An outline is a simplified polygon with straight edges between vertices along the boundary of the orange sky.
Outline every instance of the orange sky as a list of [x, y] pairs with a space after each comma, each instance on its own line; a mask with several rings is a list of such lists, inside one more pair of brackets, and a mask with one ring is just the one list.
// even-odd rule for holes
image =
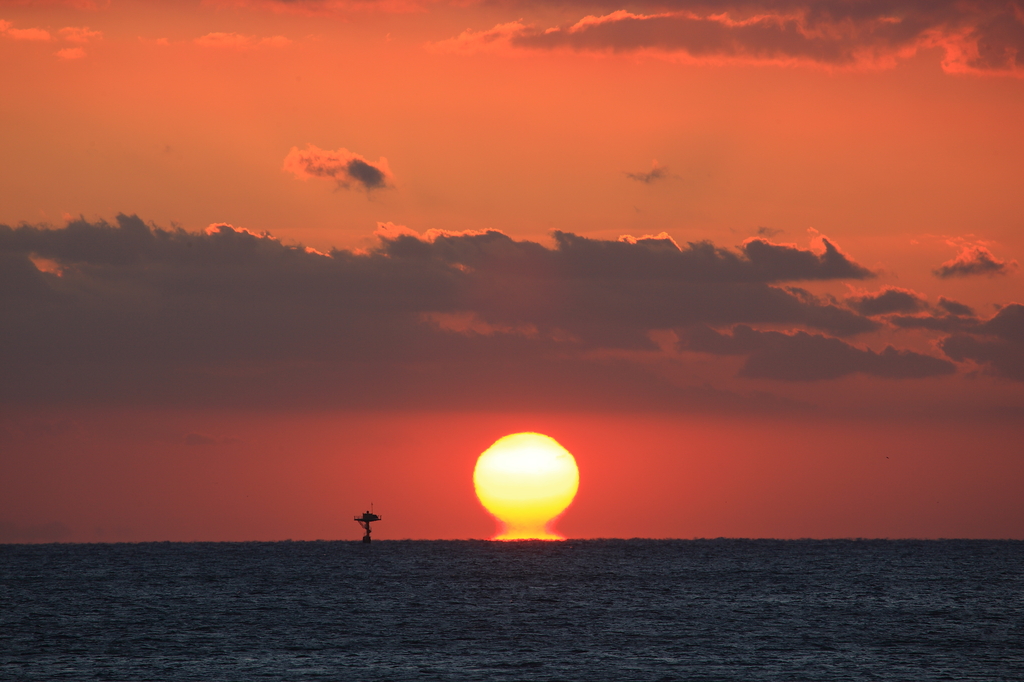
[[[361, 531], [348, 518], [373, 500], [386, 520], [373, 529], [379, 538], [487, 537], [494, 525], [472, 496], [472, 462], [492, 441], [513, 431], [540, 431], [559, 439], [580, 462], [580, 494], [558, 525], [569, 537], [1024, 537], [1022, 435], [1024, 398], [1024, 11], [1019, 2], [689, 2], [348, 2], [343, 0], [176, 2], [0, 0], [0, 316], [0, 540], [355, 539]], [[718, 249], [701, 261], [700, 242]]]

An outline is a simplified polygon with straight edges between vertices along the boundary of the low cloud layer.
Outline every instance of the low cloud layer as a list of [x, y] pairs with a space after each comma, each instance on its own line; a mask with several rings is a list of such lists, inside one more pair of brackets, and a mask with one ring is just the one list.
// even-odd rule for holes
[[297, 179], [306, 180], [313, 178], [331, 179], [337, 182], [338, 186], [343, 188], [360, 187], [367, 191], [389, 187], [393, 178], [386, 158], [382, 157], [375, 163], [360, 155], [343, 148], [336, 150], [323, 150], [309, 143], [304, 151], [294, 146], [284, 160], [283, 170], [293, 173]]
[[611, 3], [587, 3], [587, 8], [606, 7], [606, 13], [585, 16], [573, 23], [555, 27], [531, 25], [521, 22], [502, 24], [487, 31], [467, 31], [439, 47], [455, 51], [488, 49], [501, 42], [520, 49], [626, 52], [648, 51], [706, 63], [738, 62], [791, 64], [802, 63], [834, 68], [887, 68], [923, 49], [942, 48], [944, 55], [942, 66], [949, 73], [991, 73], [1024, 76], [1024, 12], [1019, 2], [1000, 0], [913, 0], [897, 3], [880, 0], [772, 0], [764, 3], [739, 0], [721, 3], [688, 0], [641, 3], [631, 12]]
[[898, 328], [911, 329], [925, 329], [950, 334], [937, 344], [947, 357], [958, 362], [973, 362], [985, 373], [1011, 380], [1024, 381], [1024, 306], [1014, 303], [1004, 306], [992, 317], [986, 320], [976, 316], [971, 308], [960, 303], [940, 297], [937, 308], [922, 315], [892, 315], [886, 318], [886, 322]]
[[889, 345], [880, 353], [867, 349], [861, 349], [838, 339], [802, 332], [789, 334], [772, 331], [757, 331], [746, 325], [738, 325], [727, 335], [705, 327], [697, 327], [691, 331], [685, 344], [687, 350], [723, 355], [744, 355], [748, 356], [740, 372], [741, 376], [792, 381], [810, 381], [837, 378], [858, 372], [869, 375], [893, 379], [920, 378], [953, 374], [956, 369], [952, 362], [906, 350], [898, 350]]
[[968, 328], [963, 332], [954, 334], [941, 342], [940, 346], [947, 356], [958, 361], [970, 360], [978, 363], [996, 375], [1018, 381], [1024, 381], [1024, 306], [1017, 304], [1011, 304], [1004, 307], [991, 319]]
[[[727, 398], [713, 389], [680, 387], [668, 380], [663, 367], [681, 361], [652, 340], [659, 329], [677, 334], [681, 351], [746, 356], [741, 377], [788, 381], [826, 380], [856, 373], [896, 380], [945, 375], [956, 370], [951, 360], [997, 363], [989, 350], [952, 345], [943, 348], [949, 360], [891, 347], [879, 352], [861, 346], [855, 338], [884, 324], [856, 308], [884, 303], [890, 294], [862, 298], [852, 308], [797, 287], [801, 281], [866, 279], [872, 274], [824, 238], [819, 252], [754, 238], [731, 250], [706, 242], [678, 245], [666, 234], [607, 241], [556, 231], [552, 248], [493, 231], [458, 233], [431, 231], [421, 235], [397, 225], [380, 225], [378, 246], [366, 252], [336, 250], [326, 255], [220, 223], [200, 233], [155, 228], [132, 216], [119, 216], [116, 225], [75, 221], [62, 228], [0, 226], [0, 309], [6, 322], [0, 335], [0, 401], [334, 404], [368, 407], [453, 406], [605, 407], [625, 401], [636, 407], [720, 403]], [[959, 331], [973, 339], [1019, 343], [1007, 308], [988, 322], [970, 317]]]

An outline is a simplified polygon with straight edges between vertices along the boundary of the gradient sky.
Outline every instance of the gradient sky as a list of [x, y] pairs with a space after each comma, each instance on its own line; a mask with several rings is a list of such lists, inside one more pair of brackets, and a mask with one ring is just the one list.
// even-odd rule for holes
[[608, 2], [259, 0], [176, 2], [0, 0], [0, 541], [358, 539], [352, 516], [375, 503], [377, 538], [489, 538], [495, 525], [473, 496], [472, 469], [477, 455], [508, 432], [538, 431], [558, 439], [580, 463], [580, 494], [557, 526], [568, 537], [1024, 537], [1024, 92], [1024, 3], [1003, 1], [823, 0]]

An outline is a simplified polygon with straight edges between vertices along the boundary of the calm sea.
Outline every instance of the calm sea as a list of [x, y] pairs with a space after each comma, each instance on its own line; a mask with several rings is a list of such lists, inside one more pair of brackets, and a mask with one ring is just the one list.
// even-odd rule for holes
[[616, 680], [1024, 680], [1024, 541], [703, 541], [597, 540], [557, 542], [416, 541], [334, 542], [0, 545], [0, 678], [7, 680]]

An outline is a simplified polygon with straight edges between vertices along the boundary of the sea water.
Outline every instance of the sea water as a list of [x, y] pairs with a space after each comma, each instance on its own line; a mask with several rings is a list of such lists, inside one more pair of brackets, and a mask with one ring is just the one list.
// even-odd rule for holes
[[0, 678], [7, 680], [614, 680], [1024, 680], [1024, 541], [782, 541], [721, 539], [688, 541], [606, 540], [551, 542], [428, 541], [4, 545], [0, 546]]

